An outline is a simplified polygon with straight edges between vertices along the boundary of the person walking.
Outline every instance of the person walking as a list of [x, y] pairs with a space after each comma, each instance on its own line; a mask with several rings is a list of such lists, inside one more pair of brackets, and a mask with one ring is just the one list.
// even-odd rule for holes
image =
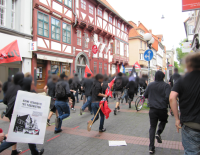
[[[99, 103], [103, 98], [104, 96], [106, 99], [107, 95], [103, 94], [102, 93], [102, 87], [104, 78], [102, 74], [98, 74], [95, 76], [95, 80], [92, 87], [92, 109], [94, 113], [94, 116], [95, 116], [99, 108]], [[98, 120], [99, 116], [100, 113], [100, 121], [99, 132], [104, 132], [107, 130], [104, 127], [104, 121], [105, 117], [103, 113], [100, 108], [99, 114], [96, 117], [94, 121], [94, 122]], [[93, 121], [94, 117], [91, 120]]]
[[133, 101], [134, 97], [134, 95], [137, 91], [137, 86], [135, 82], [133, 81], [129, 81], [125, 88], [125, 89], [129, 91], [127, 92], [129, 99], [128, 98], [129, 101], [129, 108], [131, 108], [131, 102]]
[[[184, 149], [184, 151], [185, 155], [200, 155], [200, 79], [200, 53], [192, 53], [187, 56], [185, 60], [187, 71], [186, 75], [180, 78], [179, 79], [173, 86], [172, 91], [170, 95], [170, 105], [175, 117], [175, 124], [178, 133], [180, 128], [181, 130], [182, 138], [182, 142]], [[177, 97], [179, 97], [179, 106], [181, 115], [179, 117], [177, 101]]]
[[[128, 101], [128, 90], [125, 88], [124, 88], [121, 102], [122, 103], [123, 103], [124, 98], [127, 104]], [[125, 73], [124, 72], [123, 77], [124, 84], [126, 87], [127, 83], [128, 85], [129, 79]]]
[[123, 89], [125, 86], [124, 82], [121, 71], [120, 74], [119, 72], [114, 83], [114, 86], [115, 94], [118, 100], [117, 101], [114, 111], [114, 115], [117, 115], [117, 110], [120, 110], [120, 105], [119, 107], [121, 98], [122, 97]]
[[84, 79], [82, 87], [85, 91], [85, 95], [87, 99], [87, 100], [80, 109], [80, 114], [81, 116], [86, 107], [88, 107], [88, 110], [89, 108], [91, 115], [92, 113], [91, 104], [92, 100], [91, 91], [93, 83], [93, 78], [92, 80], [91, 75], [90, 73], [87, 74], [87, 78]]
[[[147, 87], [146, 92], [145, 90], [144, 97], [147, 98], [148, 98], [149, 102], [150, 111], [149, 112], [150, 123], [149, 136], [150, 142], [149, 149], [149, 153], [152, 154], [155, 152], [155, 144], [154, 146], [155, 140], [155, 136], [156, 138], [158, 143], [162, 143], [161, 135], [164, 130], [165, 126], [168, 121], [168, 110], [167, 110], [169, 102], [169, 95], [171, 90], [170, 85], [164, 82], [163, 80], [165, 76], [163, 72], [161, 71], [157, 71], [155, 75], [155, 82], [150, 83]], [[160, 121], [157, 132], [156, 131], [158, 121]], [[155, 134], [156, 132], [156, 136]]]
[[78, 75], [79, 74], [75, 74], [73, 80], [72, 84], [73, 82], [73, 87], [75, 91], [76, 91], [75, 96], [77, 99], [77, 103], [79, 103], [79, 95], [78, 97], [79, 93], [79, 90], [78, 92], [80, 85], [81, 87], [80, 82]]
[[55, 129], [54, 133], [56, 134], [62, 132], [61, 125], [62, 127], [62, 120], [70, 116], [70, 109], [68, 103], [72, 105], [71, 96], [69, 85], [67, 81], [65, 81], [66, 76], [63, 72], [60, 76], [60, 81], [56, 83], [55, 95], [56, 97], [55, 106], [57, 110], [59, 115], [56, 119], [55, 124]]

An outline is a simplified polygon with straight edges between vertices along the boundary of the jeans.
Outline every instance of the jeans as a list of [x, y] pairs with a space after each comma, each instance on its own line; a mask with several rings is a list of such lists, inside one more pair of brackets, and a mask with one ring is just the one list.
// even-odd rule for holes
[[61, 129], [62, 124], [62, 120], [70, 116], [70, 109], [68, 103], [64, 101], [57, 101], [56, 99], [55, 104], [55, 106], [58, 112], [59, 116], [57, 117], [61, 120], [60, 121], [58, 124], [58, 128], [55, 127], [55, 131], [60, 131]]
[[[102, 111], [101, 110], [99, 111], [101, 119], [100, 117], [100, 123], [99, 130], [102, 130], [104, 125], [104, 121], [105, 117]], [[94, 116], [95, 116], [99, 108], [99, 102], [92, 103], [92, 106], [91, 106], [94, 113]], [[97, 115], [94, 122], [99, 119], [99, 114], [97, 114]], [[93, 122], [94, 117], [90, 120], [92, 120]]]
[[93, 96], [89, 96], [87, 97], [87, 101], [82, 107], [83, 112], [87, 106], [88, 107], [89, 107], [91, 103], [92, 97]]
[[160, 135], [164, 130], [165, 126], [168, 121], [167, 122], [168, 117], [168, 113], [167, 109], [160, 109], [150, 108], [149, 114], [150, 120], [150, 125], [149, 134], [150, 142], [149, 149], [152, 150], [150, 149], [155, 149], [155, 144], [154, 146], [155, 140], [155, 135], [158, 122], [159, 120], [160, 122], [158, 126], [157, 134]]
[[79, 102], [79, 96], [78, 98], [79, 93], [78, 95], [78, 90], [76, 90], [75, 97], [77, 98], [77, 102]]
[[[12, 142], [8, 142], [4, 141], [0, 146], [0, 153], [7, 149], [8, 148], [16, 144], [17, 143]], [[36, 144], [30, 144], [29, 142], [28, 146], [29, 144], [29, 148], [31, 152], [31, 155], [38, 155], [39, 153], [37, 149]]]
[[182, 142], [184, 149], [184, 155], [200, 155], [200, 131], [194, 130], [184, 125], [182, 127]]

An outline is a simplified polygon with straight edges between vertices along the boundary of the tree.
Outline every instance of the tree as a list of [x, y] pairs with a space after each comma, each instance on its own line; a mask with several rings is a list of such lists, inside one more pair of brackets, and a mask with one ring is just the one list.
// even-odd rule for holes
[[174, 61], [174, 66], [175, 68], [179, 68], [178, 62]]
[[182, 43], [187, 41], [187, 39], [185, 39], [179, 43], [180, 47], [179, 46], [176, 50], [177, 52], [177, 60], [178, 58], [180, 65], [182, 60], [188, 53], [183, 53], [182, 50], [181, 46], [182, 47]]

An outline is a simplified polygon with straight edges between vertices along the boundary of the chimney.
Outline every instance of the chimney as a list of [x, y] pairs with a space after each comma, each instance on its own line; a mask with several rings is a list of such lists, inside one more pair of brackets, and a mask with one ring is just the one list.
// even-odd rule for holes
[[138, 21], [138, 27], [140, 25], [140, 21]]
[[149, 30], [149, 31], [152, 35], [152, 30], [150, 29]]

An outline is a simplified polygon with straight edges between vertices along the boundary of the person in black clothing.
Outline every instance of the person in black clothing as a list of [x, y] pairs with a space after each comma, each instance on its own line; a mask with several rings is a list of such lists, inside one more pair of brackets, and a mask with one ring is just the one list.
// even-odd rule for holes
[[80, 109], [80, 114], [81, 116], [86, 107], [88, 107], [88, 110], [89, 108], [91, 114], [92, 114], [91, 103], [92, 101], [91, 90], [93, 83], [93, 79], [91, 78], [91, 74], [88, 73], [87, 76], [87, 78], [85, 78], [82, 85], [82, 89], [86, 90], [85, 91], [85, 95], [87, 99], [87, 103], [86, 101], [85, 103]]
[[178, 72], [178, 68], [176, 68], [174, 69], [174, 73], [170, 78], [169, 83], [172, 88], [173, 88], [173, 86], [178, 80], [181, 76]]
[[[155, 140], [155, 132], [156, 134], [156, 138], [158, 142], [158, 143], [162, 143], [161, 134], [163, 131], [167, 122], [168, 122], [168, 110], [167, 110], [169, 102], [169, 98], [170, 90], [171, 90], [170, 85], [164, 82], [163, 80], [165, 76], [163, 72], [161, 71], [157, 71], [155, 75], [155, 82], [150, 83], [147, 88], [144, 95], [145, 98], [148, 98], [149, 102], [150, 111], [149, 112], [150, 122], [149, 139], [150, 137], [149, 153], [152, 154], [155, 152], [155, 144], [154, 146]], [[158, 121], [160, 121], [157, 132], [156, 131]]]
[[131, 102], [133, 101], [134, 95], [137, 91], [137, 87], [135, 82], [133, 81], [129, 81], [125, 88], [128, 90], [129, 102], [129, 108], [131, 108]]
[[[124, 88], [123, 93], [124, 91], [121, 101], [122, 104], [124, 99], [124, 97], [127, 104], [128, 100], [128, 92], [126, 88]], [[125, 86], [128, 84], [129, 80], [129, 79], [126, 74], [123, 74], [124, 87]]]
[[[180, 78], [179, 79], [173, 86], [172, 91], [170, 95], [170, 105], [175, 117], [175, 123], [177, 130], [178, 133], [180, 128], [181, 130], [182, 138], [182, 142], [184, 149], [185, 155], [199, 155], [200, 153], [200, 79], [200, 53], [198, 52], [196, 53], [192, 53], [187, 56], [185, 60], [186, 64], [187, 71], [186, 75]], [[179, 115], [177, 101], [177, 97], [179, 97], [180, 117]]]
[[73, 85], [73, 78], [70, 78], [68, 82], [69, 83], [70, 93], [72, 101], [71, 109], [73, 112], [77, 112], [76, 111], [75, 107], [74, 109], [75, 105], [75, 94], [76, 92]]
[[104, 78], [103, 84], [102, 87], [102, 91], [104, 95], [105, 93], [105, 92], [108, 87], [108, 82], [109, 84], [108, 77], [105, 73]]
[[[94, 116], [95, 116], [99, 108], [99, 103], [103, 98], [104, 96], [106, 99], [107, 95], [103, 94], [102, 93], [102, 83], [104, 78], [102, 74], [98, 74], [95, 76], [95, 80], [92, 87], [92, 107], [94, 114]], [[99, 132], [104, 132], [107, 130], [104, 127], [104, 121], [105, 117], [102, 111], [100, 110], [99, 112], [100, 114], [100, 118], [101, 116], [100, 121]], [[98, 120], [99, 116], [98, 114], [94, 122], [97, 120]], [[93, 121], [94, 117], [91, 120]]]
[[79, 99], [78, 95], [79, 95], [78, 91], [81, 85], [80, 86], [80, 81], [78, 77], [78, 74], [75, 74], [73, 80], [72, 84], [73, 82], [73, 87], [75, 91], [76, 91], [75, 96], [77, 99], [77, 103], [79, 103]]
[[118, 114], [117, 113], [117, 109], [120, 110], [120, 106], [118, 105], [120, 105], [120, 101], [122, 97], [123, 90], [125, 86], [125, 84], [123, 83], [125, 83], [122, 76], [122, 75], [121, 71], [120, 74], [119, 72], [115, 80], [114, 85], [115, 93], [118, 99], [118, 100], [115, 107], [114, 111], [114, 115]]
[[50, 111], [47, 121], [47, 125], [50, 126], [51, 124], [50, 125], [50, 120], [54, 112], [56, 115], [56, 117], [58, 117], [58, 113], [54, 104], [55, 104], [55, 90], [56, 84], [58, 80], [57, 74], [56, 76], [55, 74], [50, 77], [52, 78], [48, 80], [46, 89], [48, 89], [48, 93], [47, 95], [51, 97], [50, 110]]
[[4, 95], [4, 97], [12, 81], [12, 77], [9, 77], [7, 81], [4, 83], [2, 88]]

